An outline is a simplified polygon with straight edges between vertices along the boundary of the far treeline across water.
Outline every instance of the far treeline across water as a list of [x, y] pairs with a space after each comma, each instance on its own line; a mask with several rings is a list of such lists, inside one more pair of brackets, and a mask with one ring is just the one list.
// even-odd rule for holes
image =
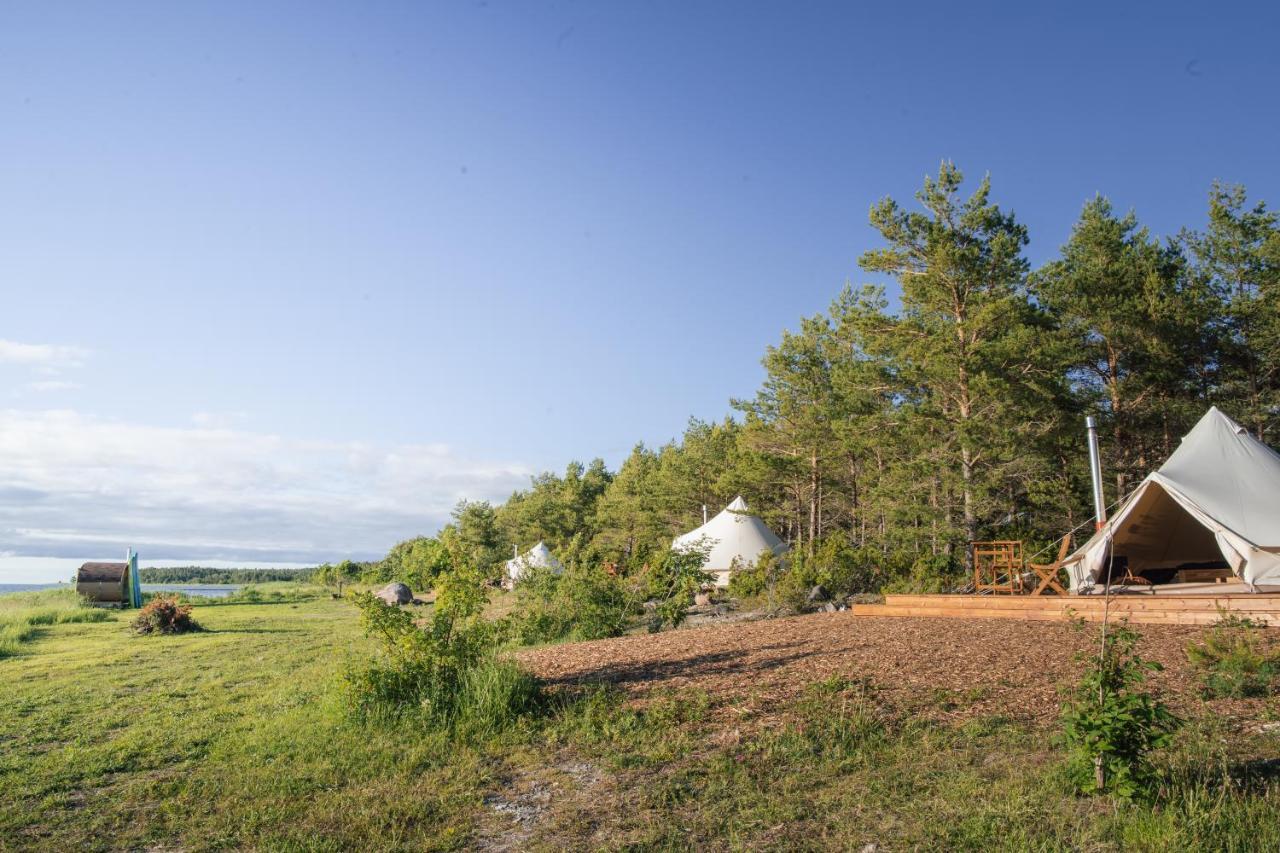
[[225, 569], [196, 566], [185, 566], [181, 567], [144, 567], [139, 570], [140, 583], [153, 584], [238, 584], [242, 585], [274, 582], [303, 581], [309, 578], [314, 569]]
[[[1029, 232], [1013, 213], [993, 203], [990, 178], [966, 187], [958, 168], [945, 162], [907, 205], [886, 197], [869, 211], [882, 244], [859, 258], [864, 272], [896, 281], [901, 295], [895, 311], [881, 286], [844, 287], [826, 313], [804, 318], [764, 353], [765, 381], [754, 397], [731, 401], [738, 415], [715, 424], [692, 420], [681, 439], [655, 449], [639, 443], [615, 473], [599, 460], [540, 475], [500, 506], [464, 501], [450, 526], [478, 562], [496, 575], [516, 545], [522, 551], [541, 540], [564, 555], [625, 570], [640, 567], [701, 521], [704, 504], [714, 513], [738, 495], [792, 546], [790, 573], [848, 591], [939, 588], [957, 578], [970, 539], [1022, 539], [1038, 550], [1089, 519], [1091, 502], [1083, 418], [1099, 416], [1108, 504], [1120, 499], [1166, 457], [1209, 405], [1216, 405], [1264, 441], [1274, 442], [1280, 422], [1280, 230], [1276, 215], [1238, 186], [1216, 183], [1208, 189], [1207, 218], [1163, 239], [1153, 235], [1133, 212], [1121, 213], [1103, 196], [1088, 199], [1058, 255], [1034, 270], [1025, 255]], [[348, 567], [370, 580], [427, 578], [445, 557], [435, 539], [401, 542], [381, 563]]]

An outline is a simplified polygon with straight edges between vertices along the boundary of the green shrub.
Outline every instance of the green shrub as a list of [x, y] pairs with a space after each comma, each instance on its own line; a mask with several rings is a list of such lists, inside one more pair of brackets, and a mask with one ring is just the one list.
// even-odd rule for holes
[[1162, 669], [1158, 663], [1144, 660], [1134, 651], [1140, 635], [1126, 627], [1113, 629], [1107, 638], [1100, 656], [1088, 655], [1086, 671], [1062, 713], [1063, 739], [1068, 755], [1067, 769], [1073, 783], [1081, 793], [1112, 792], [1128, 800], [1149, 794], [1152, 779], [1150, 751], [1168, 744], [1179, 721], [1155, 696], [1138, 689], [1148, 672]]
[[131, 623], [132, 630], [141, 635], [158, 634], [172, 635], [192, 632], [202, 630], [191, 614], [193, 609], [191, 605], [181, 604], [176, 597], [165, 596], [153, 599], [141, 608]]
[[1190, 663], [1201, 672], [1204, 692], [1208, 697], [1225, 698], [1241, 698], [1265, 696], [1271, 694], [1280, 672], [1280, 653], [1267, 643], [1263, 635], [1266, 624], [1222, 612], [1218, 622], [1209, 628], [1199, 640], [1190, 642], [1185, 649]]
[[516, 587], [517, 606], [510, 622], [510, 633], [517, 642], [524, 644], [548, 642], [564, 639], [591, 640], [619, 636], [624, 632], [636, 609], [634, 600], [621, 579], [603, 571], [596, 562], [571, 553], [567, 558], [562, 572], [558, 573], [548, 568], [535, 568], [526, 573]]
[[767, 591], [769, 580], [766, 567], [758, 560], [756, 564], [748, 568], [731, 572], [728, 587], [729, 594], [736, 598], [747, 599], [759, 597]]
[[572, 614], [561, 597], [561, 576], [547, 566], [528, 569], [515, 586], [516, 606], [509, 622], [509, 631], [516, 643], [529, 644], [555, 641], [566, 637], [572, 628]]
[[348, 667], [342, 683], [348, 707], [355, 717], [366, 722], [410, 716], [435, 729], [464, 733], [498, 730], [507, 727], [540, 704], [538, 683], [513, 662], [496, 658], [495, 653], [500, 634], [493, 624], [478, 618], [486, 599], [479, 574], [465, 570], [442, 576], [434, 613], [419, 626], [410, 612], [388, 605], [367, 592], [351, 595], [366, 633], [380, 641], [380, 655], [371, 662]]
[[667, 550], [651, 568], [645, 579], [648, 594], [654, 606], [647, 625], [651, 633], [659, 632], [664, 626], [677, 627], [683, 622], [697, 592], [714, 582], [714, 578], [702, 569], [709, 555], [709, 546]]
[[465, 672], [459, 705], [462, 710], [458, 715], [459, 725], [471, 735], [497, 732], [513, 727], [520, 718], [537, 713], [543, 707], [543, 697], [538, 681], [514, 661], [495, 657], [490, 654]]
[[905, 571], [883, 585], [881, 590], [886, 593], [909, 594], [935, 594], [949, 592], [964, 584], [968, 579], [959, 561], [944, 554], [920, 556], [906, 563], [907, 567]]

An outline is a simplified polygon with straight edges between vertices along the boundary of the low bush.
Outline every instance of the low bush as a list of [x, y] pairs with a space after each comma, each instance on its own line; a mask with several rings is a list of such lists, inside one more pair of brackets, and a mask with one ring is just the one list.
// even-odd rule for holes
[[896, 576], [882, 585], [881, 591], [886, 593], [907, 594], [935, 594], [949, 592], [966, 583], [969, 579], [959, 561], [944, 554], [924, 555], [905, 562], [906, 569], [894, 574]]
[[676, 628], [683, 622], [697, 592], [713, 583], [714, 578], [703, 569], [711, 546], [704, 544], [697, 547], [668, 550], [651, 568], [644, 579], [652, 606], [648, 621], [648, 628], [651, 633], [659, 632], [665, 626]]
[[733, 597], [741, 599], [750, 599], [760, 597], [767, 592], [769, 584], [767, 569], [758, 560], [756, 564], [748, 568], [731, 572], [728, 587], [729, 594]]
[[541, 696], [537, 681], [511, 661], [496, 657], [496, 648], [501, 636], [495, 625], [478, 618], [486, 600], [480, 575], [465, 570], [442, 576], [434, 613], [420, 625], [410, 612], [387, 604], [366, 591], [351, 595], [366, 633], [380, 641], [380, 653], [374, 661], [348, 667], [342, 683], [349, 710], [362, 722], [413, 717], [429, 727], [464, 735], [505, 729], [540, 706]]
[[1160, 664], [1142, 659], [1135, 650], [1140, 635], [1126, 627], [1114, 628], [1103, 646], [1101, 655], [1088, 655], [1086, 669], [1071, 698], [1064, 706], [1062, 715], [1063, 741], [1068, 754], [1067, 771], [1073, 783], [1081, 793], [1111, 792], [1125, 799], [1138, 799], [1149, 795], [1153, 779], [1150, 752], [1168, 744], [1179, 721], [1155, 695], [1139, 690], [1147, 672], [1161, 670]]
[[528, 571], [516, 587], [517, 607], [510, 621], [510, 631], [513, 639], [522, 644], [549, 642], [563, 639], [590, 640], [619, 636], [625, 631], [636, 611], [635, 594], [628, 590], [623, 580], [605, 572], [592, 560], [569, 557], [561, 574], [546, 568], [538, 568]]
[[1214, 698], [1244, 698], [1270, 695], [1280, 675], [1280, 653], [1264, 635], [1265, 624], [1223, 612], [1217, 622], [1206, 631], [1200, 639], [1189, 643], [1186, 648], [1187, 659], [1201, 672], [1204, 694]]
[[731, 596], [763, 607], [770, 612], [776, 612], [782, 603], [784, 580], [787, 575], [787, 564], [777, 555], [770, 551], [763, 551], [751, 566], [731, 572], [728, 591]]
[[131, 626], [134, 631], [141, 635], [159, 634], [172, 635], [192, 632], [202, 630], [192, 616], [193, 606], [179, 603], [176, 597], [159, 597], [152, 600], [142, 607], [132, 621]]

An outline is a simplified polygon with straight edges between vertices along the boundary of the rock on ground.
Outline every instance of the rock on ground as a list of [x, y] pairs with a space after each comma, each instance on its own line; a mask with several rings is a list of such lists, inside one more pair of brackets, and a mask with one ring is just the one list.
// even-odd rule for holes
[[408, 586], [402, 583], [397, 582], [393, 582], [388, 584], [376, 593], [375, 596], [388, 604], [393, 606], [407, 604], [413, 601], [413, 596], [412, 592]]
[[828, 601], [830, 598], [830, 593], [820, 584], [812, 587], [807, 596], [807, 602], [811, 604]]

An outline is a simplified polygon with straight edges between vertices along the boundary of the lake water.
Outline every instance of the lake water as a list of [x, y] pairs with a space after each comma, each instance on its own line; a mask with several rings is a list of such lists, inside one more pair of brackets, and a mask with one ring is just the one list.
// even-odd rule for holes
[[[163, 592], [176, 592], [195, 597], [222, 598], [229, 596], [241, 589], [242, 585], [221, 584], [215, 585], [183, 584], [142, 584], [141, 588], [144, 593]], [[10, 584], [0, 583], [0, 594], [31, 591], [59, 587], [71, 587], [71, 584]]]
[[181, 584], [144, 584], [140, 586], [143, 593], [166, 592], [176, 592], [195, 597], [221, 598], [229, 596], [241, 589], [242, 585], [221, 584], [213, 585]]
[[70, 584], [16, 584], [0, 583], [0, 594], [19, 592], [25, 592], [62, 586], [70, 587]]

